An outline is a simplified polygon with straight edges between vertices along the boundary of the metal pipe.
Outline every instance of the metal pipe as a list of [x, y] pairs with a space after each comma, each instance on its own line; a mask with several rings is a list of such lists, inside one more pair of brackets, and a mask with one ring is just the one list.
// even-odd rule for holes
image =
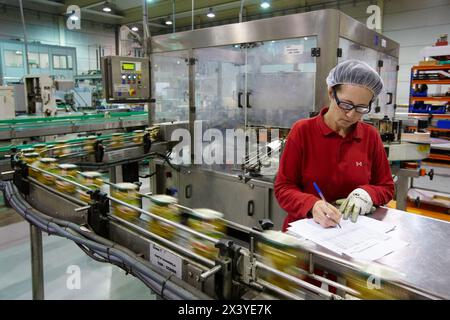
[[362, 294], [361, 293], [337, 282], [315, 274], [313, 273], [309, 273], [306, 271], [302, 269], [298, 268], [298, 271], [304, 275], [305, 275], [313, 279], [327, 284], [336, 288], [344, 291], [355, 296], [359, 296]]
[[200, 275], [200, 279], [203, 281], [204, 281], [208, 278], [221, 270], [222, 266], [220, 265], [216, 265], [216, 266], [206, 271]]
[[194, 0], [192, 0], [191, 15], [191, 22], [192, 24], [191, 29], [194, 30], [194, 7], [195, 3], [194, 5]]
[[260, 279], [258, 280], [258, 284], [262, 285], [263, 287], [268, 289], [281, 295], [285, 297], [286, 298], [294, 300], [305, 300], [300, 297], [283, 289], [276, 286], [264, 280]]
[[27, 74], [28, 76], [30, 73], [30, 69], [28, 57], [28, 44], [26, 27], [24, 13], [22, 0], [19, 0], [20, 11], [21, 15], [22, 24], [24, 36], [25, 55], [26, 68]]
[[143, 0], [143, 45], [144, 57], [148, 57], [149, 55], [148, 44], [148, 40], [150, 36], [150, 34], [148, 26], [148, 7], [147, 0]]
[[256, 261], [256, 267], [265, 270], [283, 278], [292, 282], [301, 287], [309, 290], [317, 294], [323, 295], [324, 296], [330, 299], [343, 299], [339, 296], [334, 294], [317, 287], [309, 283], [299, 279], [295, 277], [278, 270], [264, 264], [258, 261]]
[[175, 0], [173, 0], [172, 3], [172, 26], [173, 30], [172, 30], [174, 34], [176, 31], [176, 24], [175, 19], [176, 21], [175, 12]]
[[243, 15], [243, 10], [244, 0], [241, 0], [240, 6], [239, 19], [239, 23], [242, 23]]
[[32, 294], [33, 300], [44, 300], [44, 284], [43, 261], [42, 236], [41, 230], [37, 227], [31, 224], [30, 225], [30, 234], [31, 256], [32, 282]]

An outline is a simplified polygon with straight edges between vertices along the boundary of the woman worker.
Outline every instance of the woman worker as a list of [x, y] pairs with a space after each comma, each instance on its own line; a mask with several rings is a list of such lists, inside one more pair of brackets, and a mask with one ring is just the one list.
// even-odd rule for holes
[[[378, 131], [372, 126], [361, 121], [362, 116], [370, 112], [372, 103], [382, 90], [383, 84], [378, 74], [366, 63], [356, 60], [346, 60], [331, 70], [326, 80], [328, 85], [329, 107], [323, 108], [318, 116], [308, 119], [299, 120], [292, 126], [281, 158], [279, 170], [275, 182], [275, 195], [281, 207], [288, 213], [283, 225], [283, 231], [287, 228], [289, 223], [299, 219], [312, 218], [323, 227], [334, 227], [341, 219], [343, 213], [344, 219], [351, 217], [351, 221], [356, 222], [358, 216], [369, 213], [373, 205], [382, 205], [393, 199], [394, 185], [387, 157]], [[339, 210], [328, 203], [346, 197]], [[313, 185], [314, 181], [319, 186], [327, 202], [322, 201]]]

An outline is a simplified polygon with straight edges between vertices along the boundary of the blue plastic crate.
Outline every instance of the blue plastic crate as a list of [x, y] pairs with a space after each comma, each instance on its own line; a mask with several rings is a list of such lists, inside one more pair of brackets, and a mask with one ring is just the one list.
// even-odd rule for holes
[[428, 110], [429, 108], [429, 113], [434, 114], [445, 114], [447, 106], [446, 105], [438, 106], [429, 105]]
[[442, 129], [450, 129], [450, 120], [438, 120], [436, 126], [437, 128]]
[[410, 105], [409, 108], [409, 113], [429, 113], [429, 105], [427, 104], [423, 104], [425, 105]]

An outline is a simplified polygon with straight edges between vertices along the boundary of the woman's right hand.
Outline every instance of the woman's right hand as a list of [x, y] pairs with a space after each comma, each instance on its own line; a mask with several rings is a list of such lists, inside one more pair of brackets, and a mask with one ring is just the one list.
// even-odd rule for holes
[[341, 221], [342, 215], [340, 211], [332, 205], [322, 200], [318, 200], [314, 205], [312, 209], [312, 214], [314, 221], [320, 225], [325, 228], [334, 227]]

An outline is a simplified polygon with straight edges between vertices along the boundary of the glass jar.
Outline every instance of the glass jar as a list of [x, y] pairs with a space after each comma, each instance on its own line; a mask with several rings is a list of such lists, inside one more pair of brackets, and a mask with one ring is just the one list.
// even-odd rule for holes
[[[307, 270], [307, 264], [306, 253], [299, 250], [300, 240], [288, 234], [279, 231], [267, 230], [262, 235], [257, 244], [257, 251], [261, 256], [264, 263], [273, 268], [300, 279], [304, 279], [306, 277], [300, 272], [299, 268]], [[269, 272], [262, 272], [261, 277], [267, 281], [286, 290], [291, 291], [296, 287], [295, 283]]]
[[100, 172], [94, 171], [88, 171], [84, 172], [80, 172], [80, 183], [86, 186], [90, 186], [94, 185], [98, 188], [102, 187], [103, 183], [103, 181], [101, 178], [102, 176]]
[[42, 152], [46, 149], [47, 145], [45, 144], [36, 144], [32, 147], [34, 147], [35, 151], [36, 152], [40, 154]]
[[110, 146], [113, 148], [119, 148], [123, 146], [124, 142], [124, 137], [123, 133], [115, 133], [111, 135], [111, 141]]
[[[38, 167], [43, 170], [47, 171], [51, 173], [56, 174], [57, 168], [57, 159], [53, 158], [41, 158], [38, 163]], [[53, 185], [55, 182], [56, 178], [53, 176], [46, 173], [40, 172], [38, 172], [37, 177], [38, 181], [44, 184], [49, 185]]]
[[[111, 196], [123, 202], [127, 203], [136, 207], [141, 207], [141, 200], [138, 194], [138, 185], [131, 183], [119, 183], [111, 186]], [[111, 201], [112, 205], [112, 213], [126, 220], [131, 221], [139, 217], [140, 216], [140, 212], [117, 202]]]
[[53, 155], [56, 157], [61, 157], [71, 153], [71, 148], [69, 144], [68, 145], [67, 140], [62, 140], [64, 141], [57, 141], [55, 146], [53, 149]]
[[33, 152], [30, 153], [24, 153], [22, 157], [26, 164], [30, 165], [40, 159], [39, 153]]
[[[56, 188], [58, 191], [68, 194], [75, 194], [77, 189], [76, 185], [73, 184], [67, 181], [57, 178], [55, 182]], [[76, 182], [76, 178], [72, 176], [68, 175], [63, 175], [65, 176], [61, 176], [62, 178]]]
[[35, 151], [35, 149], [33, 148], [25, 148], [21, 150], [22, 154], [24, 155], [30, 153], [34, 153]]
[[142, 144], [143, 142], [144, 134], [144, 130], [137, 130], [133, 131], [133, 143], [138, 144]]
[[[192, 229], [213, 238], [219, 239], [223, 237], [225, 232], [225, 225], [222, 220], [223, 214], [214, 210], [202, 208], [200, 209], [194, 209], [189, 213], [189, 217], [187, 221], [188, 226]], [[191, 236], [191, 246], [194, 252], [210, 259], [217, 258], [218, 250], [212, 242], [197, 236]]]
[[94, 136], [88, 136], [84, 142], [84, 147], [83, 147], [85, 152], [94, 152], [94, 146], [97, 140], [97, 136], [93, 135]]
[[[177, 198], [166, 195], [154, 195], [150, 197], [152, 203], [148, 211], [161, 217], [174, 222], [179, 223], [181, 222], [181, 217], [178, 208], [173, 205], [177, 203]], [[176, 227], [156, 219], [152, 218], [149, 222], [149, 230], [154, 233], [160, 236], [170, 240], [175, 240], [177, 232]]]
[[59, 164], [58, 166], [59, 172], [58, 174], [62, 176], [70, 176], [74, 178], [76, 178], [78, 173], [78, 166], [74, 164]]

